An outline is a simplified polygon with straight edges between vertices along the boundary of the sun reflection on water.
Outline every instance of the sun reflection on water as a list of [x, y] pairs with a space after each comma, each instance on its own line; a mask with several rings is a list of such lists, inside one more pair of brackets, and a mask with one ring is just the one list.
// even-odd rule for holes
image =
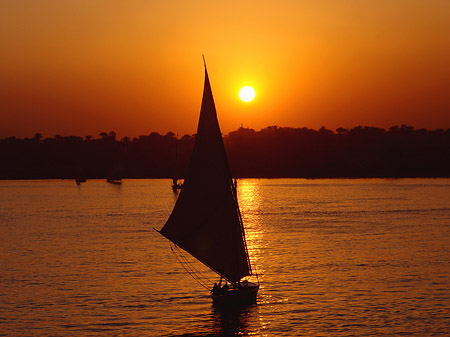
[[253, 270], [260, 275], [264, 273], [264, 269], [260, 262], [260, 258], [264, 245], [264, 239], [265, 233], [263, 223], [261, 216], [261, 207], [262, 203], [260, 189], [260, 179], [247, 179], [245, 180], [239, 180], [237, 184], [238, 201], [243, 219], [247, 246]]

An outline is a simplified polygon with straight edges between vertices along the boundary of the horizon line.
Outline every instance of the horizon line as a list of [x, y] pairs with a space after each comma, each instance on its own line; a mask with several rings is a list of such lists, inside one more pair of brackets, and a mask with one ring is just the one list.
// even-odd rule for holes
[[[434, 129], [420, 128], [402, 123], [401, 125], [394, 125], [388, 128], [366, 125], [359, 125], [349, 128], [339, 127], [335, 129], [329, 129], [325, 126], [316, 129], [307, 127], [306, 126], [300, 127], [269, 125], [258, 130], [254, 129], [254, 128], [241, 125], [240, 127], [227, 133], [221, 133], [225, 136], [242, 129], [252, 130], [256, 132], [260, 132], [266, 129], [272, 128], [281, 129], [308, 130], [315, 131], [326, 130], [339, 133], [339, 131], [350, 131], [356, 129], [376, 129], [385, 131], [390, 131], [393, 129], [408, 129], [414, 131], [438, 131], [440, 130], [445, 132], [450, 130], [450, 127], [446, 128], [436, 128]], [[20, 137], [12, 135], [13, 136], [6, 136], [0, 139], [1, 140], [13, 138], [18, 139], [32, 139], [38, 136], [42, 139], [53, 138], [76, 137], [98, 139], [91, 135], [81, 136], [75, 134], [69, 135], [63, 135], [58, 133], [53, 136], [45, 136], [45, 138], [41, 132], [35, 132], [32, 137]], [[161, 133], [157, 131], [151, 131], [148, 133], [135, 136], [128, 136], [126, 135], [120, 138], [129, 138], [131, 139], [143, 136], [148, 136], [152, 134], [158, 134], [162, 136], [169, 135], [175, 136], [178, 140], [186, 136], [193, 136], [197, 133], [185, 133], [182, 137], [178, 137], [178, 133], [172, 131], [168, 131], [165, 133]], [[112, 136], [111, 133], [114, 133], [114, 137], [117, 137], [117, 132], [113, 130], [109, 131], [110, 132], [100, 131], [96, 136], [102, 137], [103, 134]]]

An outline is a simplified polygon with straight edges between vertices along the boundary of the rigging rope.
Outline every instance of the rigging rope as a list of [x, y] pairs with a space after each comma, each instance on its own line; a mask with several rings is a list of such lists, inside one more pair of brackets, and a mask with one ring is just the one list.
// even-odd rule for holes
[[[187, 272], [202, 286], [207, 290], [211, 290], [206, 284], [197, 274], [203, 274], [193, 266], [182, 254], [177, 252], [173, 249], [172, 244], [170, 244], [170, 247], [176, 258]], [[211, 283], [211, 282], [208, 278], [203, 275], [202, 275], [207, 281]], [[174, 248], [177, 248], [176, 244]]]
[[[177, 259], [181, 264], [186, 271], [187, 272], [201, 285], [205, 288], [209, 290], [210, 290], [208, 286], [205, 283], [196, 273], [201, 273], [195, 269], [186, 258], [185, 256], [184, 256], [180, 253], [175, 251], [171, 245], [171, 249]], [[174, 248], [177, 248], [176, 244]]]

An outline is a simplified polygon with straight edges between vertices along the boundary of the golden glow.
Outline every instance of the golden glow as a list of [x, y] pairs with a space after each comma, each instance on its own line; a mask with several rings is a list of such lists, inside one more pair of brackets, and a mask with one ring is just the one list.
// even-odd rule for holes
[[240, 99], [245, 102], [249, 102], [253, 100], [254, 99], [256, 94], [254, 89], [250, 86], [245, 86], [240, 89], [239, 94]]
[[[231, 0], [226, 2], [206, 1], [189, 2], [177, 0], [163, 2], [147, 1], [124, 2], [67, 0], [63, 3], [54, 0], [28, 1], [4, 0], [0, 12], [2, 51], [0, 66], [0, 138], [11, 136], [32, 137], [36, 131], [51, 137], [56, 134], [67, 135], [96, 136], [103, 131], [115, 130], [118, 136], [137, 136], [155, 132], [195, 133], [203, 83], [203, 64], [201, 54], [205, 55], [221, 128], [224, 134], [237, 129], [241, 124], [258, 130], [271, 125], [317, 128], [324, 126], [330, 129], [367, 125], [387, 128], [404, 123], [420, 128], [450, 128], [448, 89], [450, 46], [448, 42], [450, 1], [428, 0], [373, 2], [350, 0], [344, 3], [284, 0], [280, 2], [261, 1], [256, 8], [253, 3]], [[248, 83], [252, 84], [258, 95], [250, 104], [243, 104], [237, 97], [237, 90]]]
[[239, 179], [237, 182], [238, 198], [244, 223], [247, 246], [251, 261], [259, 273], [263, 271], [259, 263], [259, 260], [265, 246], [264, 237], [265, 234], [263, 220], [260, 215], [261, 215], [262, 200], [261, 201], [260, 187], [261, 181], [258, 179]]

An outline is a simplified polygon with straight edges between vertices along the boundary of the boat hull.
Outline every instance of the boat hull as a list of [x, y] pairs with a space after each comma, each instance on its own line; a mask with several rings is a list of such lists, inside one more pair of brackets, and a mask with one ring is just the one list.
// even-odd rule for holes
[[216, 305], [239, 305], [252, 303], [256, 302], [256, 298], [259, 288], [259, 284], [249, 283], [245, 286], [240, 286], [236, 289], [231, 289], [227, 291], [221, 291], [215, 294], [212, 294], [213, 304]]
[[181, 190], [182, 186], [182, 184], [173, 184], [172, 186], [172, 190], [175, 192], [179, 190]]
[[108, 178], [106, 181], [109, 183], [114, 184], [122, 184], [122, 179], [112, 179]]

